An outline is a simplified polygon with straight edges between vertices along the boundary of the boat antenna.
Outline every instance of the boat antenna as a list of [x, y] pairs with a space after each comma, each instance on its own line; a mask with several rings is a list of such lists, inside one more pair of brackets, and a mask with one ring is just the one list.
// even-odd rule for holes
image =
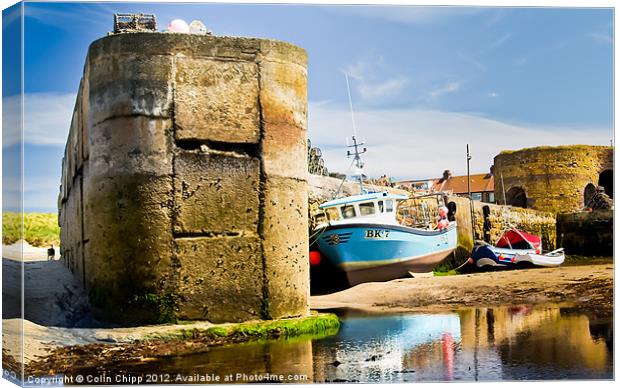
[[354, 115], [353, 109], [352, 100], [350, 89], [350, 85], [348, 75], [346, 72], [344, 73], [347, 87], [348, 98], [351, 116], [354, 138], [357, 137], [357, 133]]
[[472, 242], [476, 242], [476, 232], [475, 223], [474, 208], [473, 199], [471, 195], [470, 178], [470, 164], [471, 156], [469, 150], [469, 144], [466, 145], [467, 157], [467, 180], [468, 196], [470, 204], [470, 214], [472, 226]]
[[363, 141], [358, 143], [357, 136], [357, 131], [355, 123], [352, 100], [351, 95], [348, 75], [345, 71], [345, 77], [347, 88], [348, 97], [351, 116], [354, 135], [352, 136], [353, 144], [347, 146], [354, 148], [353, 152], [347, 149], [347, 157], [353, 156], [356, 169], [355, 173], [358, 175], [360, 186], [360, 194], [364, 194], [363, 179], [363, 170], [364, 164], [360, 156], [368, 150], [364, 147], [362, 148], [360, 147], [364, 145]]

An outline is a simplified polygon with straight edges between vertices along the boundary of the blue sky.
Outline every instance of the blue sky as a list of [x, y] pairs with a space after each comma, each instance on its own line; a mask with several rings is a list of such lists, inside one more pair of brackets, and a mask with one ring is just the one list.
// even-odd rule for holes
[[[305, 48], [308, 54], [309, 137], [323, 149], [328, 169], [343, 171], [350, 165], [344, 154], [345, 138], [352, 133], [344, 73], [350, 76], [354, 110], [360, 138], [364, 138], [370, 150], [366, 156], [368, 175], [388, 174], [400, 178], [438, 177], [444, 169], [465, 173], [464, 148], [469, 141], [473, 156], [473, 171], [486, 173], [498, 151], [545, 144], [608, 144], [613, 136], [613, 13], [611, 9], [340, 6], [193, 4], [126, 4], [26, 3], [25, 34], [25, 193], [26, 209], [55, 211], [63, 149], [88, 45], [111, 30], [113, 12], [149, 12], [157, 14], [160, 30], [173, 18], [200, 19], [217, 35], [268, 37], [288, 41]], [[14, 93], [2, 88], [6, 104]]]

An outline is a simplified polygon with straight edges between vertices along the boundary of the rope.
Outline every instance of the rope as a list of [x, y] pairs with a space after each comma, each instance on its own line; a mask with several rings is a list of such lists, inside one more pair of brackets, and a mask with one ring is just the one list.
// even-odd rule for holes
[[[329, 222], [327, 225], [318, 230], [309, 237], [310, 242], [308, 246], [312, 246], [315, 242], [319, 241], [318, 240], [326, 229], [329, 225], [330, 227]], [[317, 236], [313, 241], [311, 240], [315, 237], [313, 236]]]
[[467, 264], [470, 263], [471, 258], [468, 258], [464, 263], [457, 267], [452, 270], [456, 271], [463, 267]]
[[341, 182], [339, 187], [336, 193], [332, 199], [336, 199], [336, 197], [340, 194], [340, 190], [341, 190], [343, 185], [346, 180], [347, 175], [351, 169], [352, 166], [355, 161], [355, 159], [353, 159], [349, 167], [346, 171], [345, 176]]

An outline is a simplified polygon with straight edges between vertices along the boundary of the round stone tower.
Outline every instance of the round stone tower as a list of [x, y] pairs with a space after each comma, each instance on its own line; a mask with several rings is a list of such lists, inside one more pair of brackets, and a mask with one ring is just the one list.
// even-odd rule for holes
[[288, 43], [259, 39], [145, 32], [116, 34], [97, 40], [90, 46], [63, 161], [63, 178], [59, 210], [63, 256], [74, 273], [83, 280], [99, 318], [124, 322], [168, 321], [176, 318], [219, 322], [307, 315], [309, 288], [307, 217], [307, 61], [305, 51]]
[[613, 147], [605, 146], [573, 145], [572, 146], [540, 147], [511, 151], [504, 151], [494, 158], [495, 198], [502, 204], [505, 196], [507, 204], [522, 207], [555, 212], [574, 212], [582, 209], [591, 193], [598, 186], [603, 186], [607, 194], [613, 198]]

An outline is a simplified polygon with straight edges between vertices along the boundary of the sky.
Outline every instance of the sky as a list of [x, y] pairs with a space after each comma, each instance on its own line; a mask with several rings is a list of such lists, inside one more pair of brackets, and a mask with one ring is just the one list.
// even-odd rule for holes
[[[344, 74], [348, 73], [357, 134], [366, 144], [366, 173], [371, 176], [390, 175], [397, 179], [422, 179], [438, 177], [447, 168], [457, 175], [466, 173], [465, 145], [470, 143], [472, 173], [487, 172], [499, 151], [542, 145], [579, 144], [609, 145], [613, 135], [613, 11], [608, 8], [517, 8], [269, 5], [120, 3], [25, 3], [24, 102], [24, 196], [26, 211], [56, 211], [62, 155], [89, 43], [111, 32], [114, 12], [155, 13], [161, 30], [174, 18], [202, 20], [215, 35], [249, 36], [284, 40], [302, 47], [308, 52], [308, 134], [313, 145], [321, 148], [328, 170], [345, 172], [351, 163], [346, 157], [346, 139], [354, 134]], [[19, 84], [3, 73], [3, 99], [5, 112], [19, 108]], [[4, 59], [7, 67], [7, 35], [20, 21], [5, 11], [3, 17]], [[18, 138], [3, 132], [3, 152], [10, 156], [17, 148]], [[15, 128], [19, 123], [4, 114], [3, 128]]]

